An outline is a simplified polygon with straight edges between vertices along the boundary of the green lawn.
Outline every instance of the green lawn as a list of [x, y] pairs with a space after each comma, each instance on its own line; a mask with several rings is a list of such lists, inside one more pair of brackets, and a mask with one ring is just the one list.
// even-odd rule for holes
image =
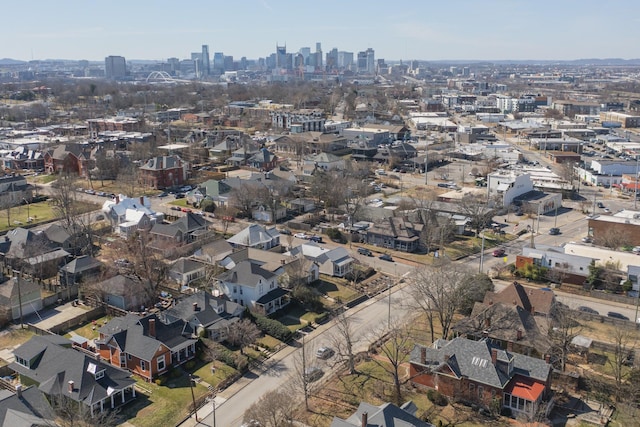
[[257, 340], [256, 344], [264, 348], [269, 349], [274, 349], [281, 344], [283, 342], [271, 336], [267, 335], [266, 335]]
[[46, 175], [40, 175], [36, 177], [28, 177], [27, 180], [34, 183], [41, 184], [47, 184], [57, 180], [58, 176], [54, 174], [48, 174]]
[[190, 207], [190, 206], [187, 202], [186, 198], [182, 198], [184, 199], [178, 199], [171, 202], [169, 204], [182, 207]]
[[[207, 383], [215, 387], [222, 381], [227, 378], [237, 373], [235, 369], [219, 361], [215, 361], [201, 367], [194, 372], [194, 376], [200, 378]], [[212, 363], [215, 367], [215, 371], [216, 372], [212, 373], [211, 369]]]
[[[84, 325], [71, 330], [70, 332], [74, 332], [79, 335], [90, 340], [99, 338], [99, 334], [98, 329], [112, 319], [112, 316], [105, 316], [95, 320]], [[65, 336], [69, 338], [72, 336], [68, 332]]]
[[317, 282], [316, 288], [319, 292], [326, 295], [331, 298], [335, 300], [343, 301], [349, 301], [357, 296], [358, 292], [351, 288], [334, 280], [326, 280], [322, 279]]
[[[29, 224], [36, 224], [43, 223], [57, 219], [57, 213], [49, 202], [45, 201], [44, 202], [34, 203], [12, 207], [9, 211], [9, 215], [7, 215], [7, 209], [0, 210], [0, 232]], [[91, 203], [81, 202], [77, 202], [79, 206], [79, 213], [89, 212], [96, 209], [100, 206]], [[28, 221], [29, 216], [32, 220]]]
[[[150, 391], [149, 395], [138, 395], [137, 399], [123, 410], [126, 416], [131, 416], [128, 422], [139, 427], [151, 427], [175, 425], [188, 415], [192, 399], [191, 390], [189, 386], [190, 381], [186, 375], [181, 374], [176, 378], [170, 378], [165, 385], [159, 386], [153, 383], [149, 383], [139, 378], [134, 377], [139, 384], [141, 389]], [[210, 392], [203, 384], [197, 384], [193, 390], [196, 401]]]

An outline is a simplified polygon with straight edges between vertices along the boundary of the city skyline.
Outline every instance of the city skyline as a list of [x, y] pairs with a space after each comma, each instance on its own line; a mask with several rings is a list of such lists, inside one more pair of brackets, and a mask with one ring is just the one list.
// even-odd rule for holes
[[287, 45], [287, 52], [296, 52], [303, 47], [313, 47], [320, 42], [324, 54], [334, 48], [356, 53], [373, 47], [377, 57], [392, 60], [564, 60], [595, 58], [640, 59], [640, 48], [630, 41], [640, 39], [640, 3], [623, 0], [607, 5], [592, 0], [555, 2], [544, 0], [534, 2], [454, 0], [450, 2], [418, 2], [407, 4], [391, 4], [382, 1], [352, 2], [325, 1], [318, 5], [280, 0], [245, 0], [243, 8], [225, 3], [214, 3], [197, 0], [181, 8], [165, 0], [128, 2], [120, 0], [87, 2], [79, 0], [66, 0], [63, 10], [59, 3], [37, 0], [29, 3], [15, 2], [3, 6], [3, 13], [7, 18], [0, 29], [0, 37], [7, 42], [0, 49], [0, 57], [19, 60], [56, 59], [100, 61], [113, 54], [132, 59], [161, 61], [171, 57], [188, 58], [191, 52], [199, 52], [202, 45], [208, 45], [210, 53], [219, 52], [239, 58], [257, 59], [274, 53], [276, 45]]

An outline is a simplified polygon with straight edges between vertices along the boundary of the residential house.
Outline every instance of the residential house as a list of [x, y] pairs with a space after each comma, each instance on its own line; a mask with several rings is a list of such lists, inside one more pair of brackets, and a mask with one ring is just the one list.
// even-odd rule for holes
[[246, 260], [240, 262], [229, 270], [217, 276], [218, 288], [222, 290], [227, 297], [232, 301], [259, 313], [267, 315], [272, 313], [288, 304], [288, 292], [279, 286], [276, 274], [266, 270], [256, 263]]
[[193, 282], [205, 278], [207, 269], [214, 267], [194, 259], [181, 257], [174, 262], [169, 269], [168, 276], [184, 288], [189, 286]]
[[245, 248], [236, 251], [230, 254], [219, 262], [220, 267], [229, 270], [233, 268], [241, 262], [247, 260], [258, 265], [263, 269], [276, 275], [281, 286], [291, 288], [292, 281], [301, 282], [306, 284], [310, 284], [319, 278], [319, 266], [318, 264], [303, 257], [297, 257], [277, 252], [253, 248]]
[[202, 183], [192, 190], [186, 193], [186, 198], [189, 203], [199, 205], [203, 200], [208, 199], [212, 200], [219, 205], [224, 205], [227, 198], [226, 194], [232, 189], [222, 181], [210, 179]]
[[16, 388], [15, 393], [4, 389], [0, 390], [0, 426], [5, 427], [15, 427], [22, 426], [27, 427], [50, 426], [56, 426], [55, 420], [56, 416], [49, 402], [43, 393], [34, 386], [24, 387], [19, 384]]
[[308, 260], [318, 265], [320, 273], [336, 277], [343, 277], [347, 274], [352, 271], [354, 260], [343, 246], [330, 249], [320, 246], [314, 243], [305, 243], [289, 250], [284, 255], [295, 257], [302, 256]]
[[238, 167], [247, 165], [250, 158], [260, 152], [260, 146], [252, 141], [246, 141], [245, 139], [241, 147], [232, 152], [230, 157], [226, 159], [225, 163], [230, 166]]
[[151, 209], [151, 203], [148, 197], [142, 196], [138, 198], [129, 198], [120, 194], [113, 200], [105, 201], [102, 208], [106, 218], [110, 221], [115, 232], [120, 235], [126, 237], [131, 235], [140, 230], [150, 230], [154, 224], [162, 221], [164, 217], [163, 212], [156, 212]]
[[201, 248], [195, 251], [194, 256], [196, 258], [204, 261], [211, 264], [215, 264], [223, 259], [232, 253], [233, 253], [233, 248], [230, 243], [223, 239], [218, 239], [201, 247]]
[[280, 235], [275, 227], [267, 228], [257, 224], [253, 224], [239, 232], [227, 240], [234, 248], [247, 247], [268, 250], [277, 246], [280, 245]]
[[338, 417], [334, 417], [330, 427], [428, 427], [435, 427], [431, 424], [422, 420], [416, 416], [417, 406], [410, 401], [399, 407], [391, 403], [385, 403], [378, 406], [363, 402], [360, 403], [357, 410], [348, 419], [342, 419]]
[[59, 273], [58, 275], [60, 284], [64, 286], [82, 283], [91, 280], [95, 279], [101, 274], [104, 264], [99, 260], [87, 255], [84, 255], [76, 258], [69, 262], [59, 269]]
[[520, 414], [531, 419], [543, 406], [543, 402], [548, 396], [551, 386], [551, 375], [552, 369], [548, 357], [544, 360], [515, 353], [494, 346], [490, 339], [472, 340], [460, 337], [449, 340], [436, 340], [430, 348], [417, 344], [411, 353], [409, 361], [409, 375], [414, 385], [434, 389], [450, 399], [476, 404], [487, 408], [491, 406], [494, 399], [499, 399], [502, 408], [509, 408], [516, 416]]
[[276, 155], [272, 153], [266, 148], [262, 148], [256, 153], [247, 159], [247, 165], [260, 171], [269, 171], [273, 169], [277, 166], [277, 161], [278, 159]]
[[92, 416], [117, 408], [136, 398], [135, 382], [127, 371], [108, 364], [92, 355], [71, 348], [71, 341], [63, 337], [54, 335], [42, 336], [36, 335], [24, 344], [14, 350], [15, 361], [10, 364], [9, 368], [18, 373], [23, 384], [32, 384], [50, 398], [64, 397], [87, 407]]
[[279, 204], [277, 204], [274, 206], [265, 206], [264, 204], [260, 204], [252, 210], [252, 217], [254, 220], [269, 223], [273, 223], [281, 220], [287, 217], [287, 211], [286, 207]]
[[329, 171], [334, 170], [340, 171], [345, 169], [345, 163], [344, 159], [333, 154], [322, 152], [305, 158], [303, 168], [303, 175], [312, 175], [317, 170]]
[[242, 316], [246, 308], [223, 297], [212, 295], [204, 291], [200, 291], [182, 299], [173, 306], [159, 313], [159, 315], [163, 322], [170, 323], [178, 319], [182, 320], [188, 323], [198, 337], [203, 335], [212, 340], [218, 342], [222, 342], [227, 338], [229, 331]]
[[1, 159], [3, 169], [16, 170], [23, 170], [25, 169], [39, 171], [44, 171], [44, 153], [38, 150], [31, 149], [25, 146], [19, 146], [12, 151], [4, 155]]
[[364, 124], [363, 127], [365, 129], [371, 129], [375, 131], [387, 131], [389, 136], [389, 140], [396, 141], [403, 141], [407, 140], [411, 138], [410, 134], [411, 130], [407, 127], [403, 125], [394, 125], [372, 124]]
[[165, 324], [155, 313], [141, 318], [134, 314], [128, 314], [123, 317], [117, 317], [113, 319], [99, 329], [100, 337], [96, 342], [100, 356], [113, 365], [127, 370], [143, 378], [147, 381], [151, 381], [175, 367], [195, 357], [197, 336], [189, 324], [180, 319], [176, 320], [171, 319]]
[[240, 135], [228, 135], [220, 142], [214, 145], [213, 147], [209, 149], [209, 156], [211, 160], [218, 164], [224, 163], [232, 154], [234, 151], [242, 149], [245, 143], [251, 146], [256, 145], [248, 135], [242, 134]]
[[195, 242], [209, 235], [208, 228], [211, 223], [201, 215], [189, 212], [171, 224], [157, 223], [150, 229], [151, 247], [159, 249], [163, 249], [174, 248]]
[[550, 352], [552, 344], [549, 338], [549, 332], [552, 325], [552, 310], [555, 303], [553, 292], [530, 288], [526, 288], [515, 282], [499, 292], [487, 292], [483, 302], [475, 304], [470, 316], [461, 320], [452, 326], [452, 331], [458, 335], [477, 340], [485, 337], [491, 339], [495, 346], [522, 354], [541, 358]]
[[415, 224], [402, 217], [388, 217], [367, 229], [366, 236], [367, 243], [381, 247], [406, 252], [412, 252], [418, 249], [422, 224]]
[[3, 307], [6, 311], [0, 310], [0, 324], [19, 319], [42, 309], [43, 305], [40, 286], [32, 281], [16, 276], [10, 278], [4, 276], [0, 278], [0, 307]]
[[8, 232], [4, 237], [4, 241], [0, 243], [0, 254], [4, 259], [5, 263], [10, 266], [15, 270], [19, 270], [40, 278], [47, 278], [56, 274], [59, 267], [67, 262], [67, 258], [70, 254], [63, 249], [57, 247], [47, 239], [45, 233], [41, 232], [35, 233], [24, 228], [18, 227]]
[[139, 169], [139, 176], [138, 180], [140, 184], [150, 188], [161, 189], [180, 186], [186, 182], [189, 172], [189, 164], [176, 155], [169, 156], [160, 156], [151, 158], [143, 165]]
[[53, 150], [44, 152], [44, 158], [45, 170], [49, 173], [65, 173], [74, 174], [79, 176], [86, 177], [91, 169], [92, 157], [91, 149], [83, 145], [72, 143], [58, 145]]
[[133, 311], [143, 311], [144, 307], [152, 305], [154, 294], [152, 296], [148, 285], [137, 279], [121, 275], [117, 275], [100, 282], [87, 284], [82, 290], [83, 294], [89, 299], [94, 298], [100, 303], [104, 303], [122, 310]]
[[22, 204], [31, 202], [33, 186], [27, 183], [25, 176], [14, 174], [7, 174], [0, 177], [0, 206], [6, 209], [6, 208]]

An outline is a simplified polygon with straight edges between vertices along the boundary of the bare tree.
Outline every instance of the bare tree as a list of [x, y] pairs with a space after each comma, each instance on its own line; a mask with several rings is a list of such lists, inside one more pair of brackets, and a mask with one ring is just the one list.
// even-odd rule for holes
[[256, 402], [249, 407], [244, 414], [243, 421], [248, 424], [257, 422], [257, 425], [268, 427], [288, 427], [293, 425], [295, 405], [291, 404], [295, 397], [292, 393], [285, 389], [280, 388], [266, 393]]
[[108, 411], [97, 413], [97, 411], [92, 415], [89, 407], [62, 394], [49, 396], [49, 402], [53, 411], [59, 422], [54, 425], [62, 425], [70, 427], [114, 427], [119, 425], [118, 412], [117, 410]]
[[355, 337], [353, 329], [352, 318], [346, 314], [346, 311], [342, 310], [334, 316], [335, 321], [334, 332], [331, 338], [332, 344], [334, 345], [336, 354], [336, 362], [339, 363], [345, 360], [350, 374], [354, 374], [357, 372], [355, 362], [354, 346], [355, 347], [358, 341]]
[[596, 244], [612, 249], [617, 249], [621, 247], [629, 244], [629, 236], [619, 230], [613, 228], [609, 228], [609, 229], [601, 233], [599, 233], [595, 240]]
[[303, 336], [301, 349], [294, 356], [293, 372], [291, 382], [292, 389], [297, 394], [303, 396], [306, 410], [309, 411], [309, 400], [312, 382], [318, 378], [313, 378], [313, 369], [311, 361], [311, 356], [312, 350]]
[[66, 173], [62, 173], [52, 185], [52, 193], [50, 201], [58, 218], [60, 219], [67, 230], [73, 229], [75, 224], [75, 218], [78, 213], [78, 206], [76, 196], [75, 185], [77, 178], [76, 176]]
[[549, 329], [548, 334], [552, 344], [551, 351], [560, 365], [558, 367], [561, 371], [565, 371], [566, 362], [570, 353], [572, 340], [579, 334], [582, 328], [578, 316], [577, 312], [570, 309], [566, 306], [556, 302], [552, 307], [551, 312], [551, 321], [549, 324]]
[[414, 346], [414, 342], [407, 327], [396, 322], [384, 333], [379, 335], [376, 341], [378, 345], [374, 349], [379, 352], [381, 357], [372, 357], [374, 363], [384, 369], [392, 378], [394, 389], [394, 401], [399, 407], [403, 402], [402, 387], [407, 379], [404, 379], [401, 371], [401, 365], [405, 363]]
[[461, 198], [460, 206], [465, 215], [469, 218], [469, 225], [474, 230], [476, 237], [480, 232], [490, 221], [492, 216], [484, 198], [479, 196], [468, 195]]
[[615, 381], [615, 398], [617, 402], [622, 401], [625, 393], [624, 381], [629, 376], [629, 370], [625, 365], [628, 363], [630, 355], [634, 352], [636, 345], [635, 333], [620, 328], [615, 328], [613, 335], [614, 349], [612, 356], [607, 360], [612, 369], [612, 373]]
[[439, 258], [438, 262], [431, 267], [427, 266], [415, 270], [414, 283], [408, 288], [412, 298], [409, 306], [423, 311], [426, 316], [430, 329], [432, 342], [435, 340], [435, 320], [439, 321], [442, 328], [442, 337], [446, 338], [452, 323], [455, 312], [462, 307], [470, 290], [468, 284], [473, 283], [470, 279], [472, 275], [465, 267], [459, 264], [455, 264], [443, 258]]
[[256, 341], [260, 336], [260, 331], [257, 326], [248, 319], [243, 319], [231, 326], [227, 336], [227, 341], [240, 349], [240, 354], [244, 355], [244, 349], [248, 346], [256, 342]]

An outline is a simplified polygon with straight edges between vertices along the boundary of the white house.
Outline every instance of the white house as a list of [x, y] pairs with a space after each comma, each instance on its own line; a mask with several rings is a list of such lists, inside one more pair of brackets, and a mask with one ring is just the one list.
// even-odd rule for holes
[[249, 260], [244, 260], [235, 265], [233, 268], [223, 273], [217, 277], [218, 287], [232, 301], [246, 307], [253, 311], [259, 312], [266, 315], [270, 314], [288, 304], [288, 292], [279, 286], [276, 274], [266, 270], [256, 263]]
[[319, 265], [319, 273], [337, 277], [343, 277], [348, 273], [352, 271], [354, 259], [350, 255], [346, 249], [342, 247], [337, 247], [333, 249], [328, 249], [313, 243], [307, 243], [294, 247], [284, 255], [295, 256], [303, 255], [306, 259]]
[[495, 197], [501, 202], [503, 206], [509, 206], [513, 201], [516, 198], [534, 190], [533, 183], [529, 174], [520, 174], [513, 171], [498, 171], [487, 175], [487, 189], [489, 198]]
[[312, 175], [315, 170], [322, 170], [326, 171], [333, 170], [344, 170], [345, 166], [345, 162], [342, 158], [330, 153], [322, 152], [304, 159], [303, 174], [306, 175]]
[[234, 247], [249, 247], [267, 250], [279, 245], [280, 243], [280, 234], [275, 227], [267, 228], [257, 224], [253, 224], [226, 240]]
[[148, 197], [130, 198], [123, 195], [118, 195], [115, 199], [106, 201], [103, 205], [102, 210], [105, 214], [106, 218], [110, 221], [116, 233], [124, 236], [128, 236], [139, 229], [144, 229], [149, 230], [156, 223], [160, 223], [164, 217], [164, 213], [156, 212], [151, 209], [151, 202]]

